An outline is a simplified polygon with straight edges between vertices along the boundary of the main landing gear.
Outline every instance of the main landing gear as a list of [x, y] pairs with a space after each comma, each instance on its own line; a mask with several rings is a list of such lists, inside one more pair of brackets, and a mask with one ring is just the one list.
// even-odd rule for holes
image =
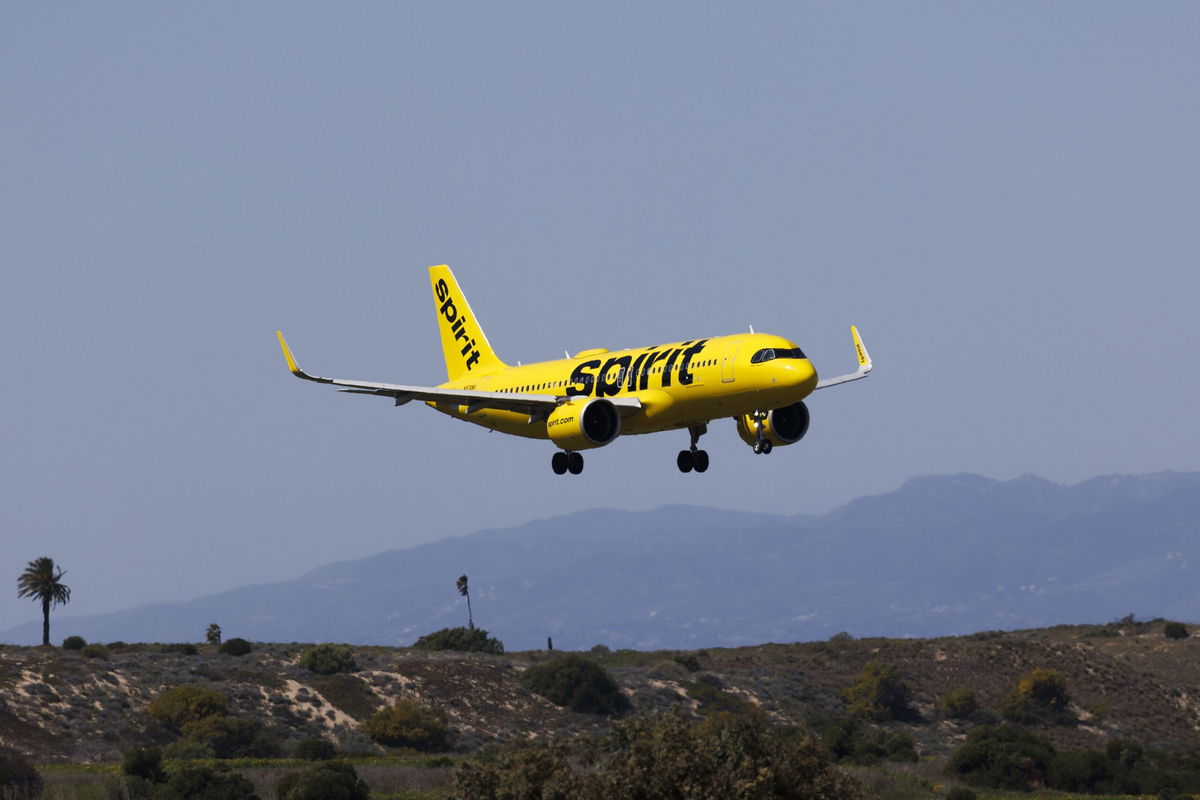
[[583, 458], [580, 453], [571, 451], [558, 451], [553, 454], [552, 459], [552, 468], [555, 474], [561, 475], [569, 471], [572, 475], [577, 475], [581, 473], [583, 469]]
[[704, 450], [698, 449], [697, 444], [700, 437], [708, 431], [706, 425], [702, 424], [688, 428], [691, 438], [690, 448], [686, 450], [681, 450], [677, 457], [677, 466], [681, 472], [686, 473], [693, 470], [698, 473], [704, 473], [709, 467], [709, 454]]
[[752, 415], [755, 422], [756, 436], [756, 440], [752, 447], [754, 454], [769, 454], [773, 446], [771, 441], [765, 438], [764, 431], [764, 423], [766, 419], [766, 412], [760, 411], [755, 411]]

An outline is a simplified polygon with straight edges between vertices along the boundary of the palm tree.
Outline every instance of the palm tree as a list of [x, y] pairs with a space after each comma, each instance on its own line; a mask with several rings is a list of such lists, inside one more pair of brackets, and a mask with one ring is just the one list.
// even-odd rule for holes
[[211, 623], [206, 630], [206, 641], [211, 644], [221, 645], [222, 633], [220, 627], [217, 623]]
[[52, 605], [66, 604], [70, 598], [70, 588], [60, 582], [65, 572], [56, 568], [52, 558], [42, 557], [28, 563], [26, 570], [18, 578], [18, 597], [27, 597], [41, 601], [43, 616], [43, 646], [50, 646], [49, 621], [50, 609]]
[[459, 593], [467, 598], [469, 617], [469, 629], [474, 630], [473, 617], [471, 611], [471, 607], [468, 584], [468, 576], [464, 574], [457, 579], [456, 585]]

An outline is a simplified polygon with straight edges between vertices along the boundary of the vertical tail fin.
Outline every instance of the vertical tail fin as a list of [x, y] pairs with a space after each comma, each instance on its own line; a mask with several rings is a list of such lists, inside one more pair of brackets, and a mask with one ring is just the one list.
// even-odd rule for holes
[[495, 354], [469, 304], [459, 287], [451, 270], [447, 265], [429, 267], [438, 320], [438, 324], [449, 380], [453, 381], [470, 376], [488, 374], [508, 367]]

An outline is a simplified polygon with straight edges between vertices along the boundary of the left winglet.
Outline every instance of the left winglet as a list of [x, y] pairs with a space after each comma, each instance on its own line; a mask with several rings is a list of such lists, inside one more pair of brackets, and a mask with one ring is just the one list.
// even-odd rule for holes
[[306, 373], [300, 368], [289, 347], [282, 333], [283, 332], [277, 331], [277, 336], [282, 350], [291, 373], [297, 377], [307, 380], [325, 383], [332, 383], [333, 381], [329, 379], [312, 376]]
[[819, 389], [861, 379], [867, 377], [873, 368], [873, 363], [856, 327], [852, 325], [851, 329], [858, 365], [857, 372], [819, 381], [814, 389]]

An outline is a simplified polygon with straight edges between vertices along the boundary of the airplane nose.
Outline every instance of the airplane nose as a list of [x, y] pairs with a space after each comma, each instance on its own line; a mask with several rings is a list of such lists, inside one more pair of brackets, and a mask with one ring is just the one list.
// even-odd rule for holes
[[788, 382], [804, 390], [805, 394], [809, 393], [815, 388], [818, 378], [815, 368], [807, 358], [786, 363]]

